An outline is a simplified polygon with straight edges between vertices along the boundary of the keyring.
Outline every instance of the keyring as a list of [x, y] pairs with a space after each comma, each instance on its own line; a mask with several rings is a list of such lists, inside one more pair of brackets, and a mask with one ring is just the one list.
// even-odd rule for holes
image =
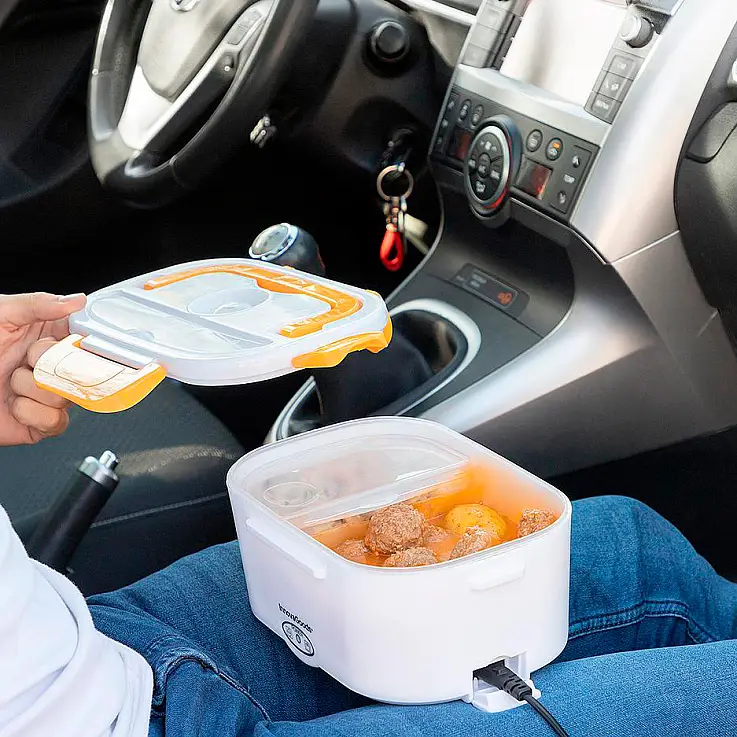
[[[395, 199], [408, 199], [412, 192], [414, 185], [414, 179], [411, 173], [406, 167], [406, 163], [402, 162], [399, 164], [395, 164], [388, 166], [381, 171], [377, 178], [377, 189], [378, 193], [385, 201], [390, 202]], [[383, 187], [383, 183], [387, 176], [395, 172], [399, 174], [404, 174], [407, 179], [407, 189], [402, 195], [388, 196]]]

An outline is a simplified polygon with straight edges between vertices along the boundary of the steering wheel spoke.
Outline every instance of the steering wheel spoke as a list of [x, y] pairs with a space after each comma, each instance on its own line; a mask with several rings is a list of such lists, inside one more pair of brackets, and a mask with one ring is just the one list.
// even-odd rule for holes
[[[313, 14], [318, 0], [210, 0], [201, 3], [196, 0], [154, 0], [147, 17], [132, 30], [133, 4], [130, 0], [110, 0], [98, 39], [90, 90], [90, 138], [92, 163], [100, 180], [132, 199], [141, 200], [149, 194], [149, 205], [167, 200], [205, 176], [213, 161], [220, 161], [242, 141], [270, 103]], [[217, 138], [216, 130], [237, 132], [238, 137]], [[129, 64], [126, 72], [120, 56]]]
[[271, 8], [272, 0], [261, 0], [245, 11], [233, 25], [191, 80], [172, 100], [154, 89], [148, 81], [144, 67], [140, 63], [141, 55], [134, 71], [125, 106], [118, 125], [121, 139], [132, 150], [161, 154], [175, 144], [215, 102], [222, 98], [235, 78], [237, 70], [251, 58]]

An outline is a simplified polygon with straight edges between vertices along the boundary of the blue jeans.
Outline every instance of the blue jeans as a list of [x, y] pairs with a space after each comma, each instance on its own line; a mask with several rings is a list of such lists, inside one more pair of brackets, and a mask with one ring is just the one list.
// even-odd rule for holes
[[[559, 660], [534, 675], [542, 700], [574, 737], [637, 735], [737, 736], [737, 698], [734, 685], [737, 667], [737, 586], [719, 577], [672, 526], [647, 507], [630, 499], [610, 497], [576, 502], [573, 516], [570, 642]], [[350, 737], [357, 735], [424, 737], [550, 736], [550, 730], [527, 705], [499, 714], [485, 714], [462, 702], [431, 706], [401, 707], [374, 704], [340, 686], [327, 675], [296, 660], [283, 641], [260, 624], [251, 614], [237, 545], [229, 543], [192, 556], [128, 588], [90, 600], [97, 628], [141, 653], [151, 665], [155, 679], [150, 737]]]

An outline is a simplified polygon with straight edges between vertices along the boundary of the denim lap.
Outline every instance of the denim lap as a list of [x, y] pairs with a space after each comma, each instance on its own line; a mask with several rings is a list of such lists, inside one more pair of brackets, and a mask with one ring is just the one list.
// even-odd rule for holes
[[[737, 636], [737, 587], [720, 578], [671, 525], [640, 503], [610, 496], [574, 503], [572, 542], [570, 641], [558, 661], [534, 675], [545, 703], [575, 735], [624, 734], [737, 734], [725, 686], [715, 690], [712, 681], [737, 672], [737, 643], [726, 641]], [[155, 671], [155, 689], [150, 737], [207, 737], [256, 734], [260, 737], [365, 734], [409, 736], [548, 735], [547, 728], [528, 706], [490, 716], [460, 702], [427, 707], [394, 707], [374, 704], [342, 687], [327, 675], [296, 660], [284, 642], [256, 621], [250, 610], [236, 542], [197, 554], [124, 590], [96, 597], [89, 603], [100, 630], [142, 653]], [[708, 721], [692, 719], [694, 702], [709, 715]]]

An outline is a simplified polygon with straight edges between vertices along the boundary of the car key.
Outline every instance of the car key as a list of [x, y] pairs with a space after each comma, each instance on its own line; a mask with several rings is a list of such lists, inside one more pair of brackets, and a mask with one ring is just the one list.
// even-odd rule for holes
[[411, 193], [414, 185], [414, 181], [404, 162], [389, 166], [382, 170], [377, 179], [377, 189], [380, 195], [385, 202], [383, 209], [386, 219], [386, 231], [380, 249], [380, 258], [385, 268], [390, 271], [398, 271], [403, 265], [406, 252], [406, 246], [404, 236], [404, 222], [407, 209], [407, 199]]

